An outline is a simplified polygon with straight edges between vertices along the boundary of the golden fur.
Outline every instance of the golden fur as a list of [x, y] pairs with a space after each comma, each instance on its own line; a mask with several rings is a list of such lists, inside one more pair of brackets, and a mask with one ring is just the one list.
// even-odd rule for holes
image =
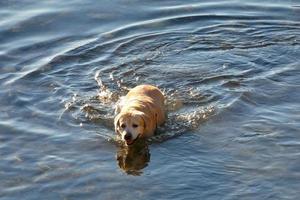
[[114, 121], [115, 129], [116, 133], [120, 135], [121, 139], [125, 141], [127, 145], [133, 144], [139, 137], [149, 137], [153, 135], [157, 127], [158, 126], [163, 124], [165, 120], [164, 97], [161, 91], [157, 87], [149, 85], [140, 85], [130, 90], [126, 96], [122, 98], [116, 108], [116, 112], [117, 114]]

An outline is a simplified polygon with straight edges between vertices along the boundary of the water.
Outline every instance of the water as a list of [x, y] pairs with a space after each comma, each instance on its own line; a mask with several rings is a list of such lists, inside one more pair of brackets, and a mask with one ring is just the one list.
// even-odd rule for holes
[[[300, 116], [300, 2], [295, 0], [257, 1], [230, 0], [226, 1], [98, 1], [37, 1], [27, 0], [23, 1], [5, 0], [0, 2], [0, 197], [4, 199], [173, 199], [299, 199], [300, 170]], [[158, 130], [159, 134], [132, 150], [122, 148], [115, 139], [112, 126], [113, 108], [118, 99], [132, 87], [143, 83], [154, 84], [161, 88], [167, 96], [168, 122]]]

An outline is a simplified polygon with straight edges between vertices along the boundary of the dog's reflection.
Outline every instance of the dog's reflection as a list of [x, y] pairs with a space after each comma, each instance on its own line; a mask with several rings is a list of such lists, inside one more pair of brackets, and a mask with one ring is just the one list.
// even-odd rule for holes
[[140, 140], [136, 142], [135, 143], [135, 144], [131, 146], [123, 146], [119, 147], [116, 158], [119, 166], [122, 170], [128, 174], [137, 176], [142, 174], [142, 169], [146, 167], [148, 164], [150, 160], [150, 156], [149, 149], [147, 144], [144, 140]]

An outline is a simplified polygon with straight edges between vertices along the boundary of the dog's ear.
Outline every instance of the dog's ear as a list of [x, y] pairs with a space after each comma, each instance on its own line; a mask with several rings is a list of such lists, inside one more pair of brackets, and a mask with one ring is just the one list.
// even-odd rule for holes
[[156, 128], [156, 121], [154, 121], [153, 117], [151, 117], [148, 115], [144, 113], [142, 113], [141, 116], [144, 122], [144, 130], [145, 130], [144, 132], [145, 136], [152, 136]]
[[116, 114], [116, 117], [114, 119], [114, 124], [115, 132], [118, 133], [118, 129], [117, 131], [119, 124], [119, 120], [121, 116], [120, 112], [117, 116]]

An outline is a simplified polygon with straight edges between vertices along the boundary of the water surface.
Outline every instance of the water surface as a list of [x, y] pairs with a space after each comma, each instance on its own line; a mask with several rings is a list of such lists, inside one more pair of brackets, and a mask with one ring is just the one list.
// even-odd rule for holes
[[[300, 112], [300, 2], [295, 0], [285, 1], [281, 0], [245, 1], [239, 0], [215, 1], [129, 1], [123, 0], [95, 2], [75, 0], [63, 2], [59, 1], [6, 0], [0, 2], [0, 193], [2, 199], [121, 199], [298, 199], [300, 179]], [[135, 150], [124, 149], [116, 143], [112, 125], [114, 104], [130, 88], [143, 83], [156, 85], [163, 90], [167, 98], [168, 120], [164, 127], [160, 128], [157, 135]]]

